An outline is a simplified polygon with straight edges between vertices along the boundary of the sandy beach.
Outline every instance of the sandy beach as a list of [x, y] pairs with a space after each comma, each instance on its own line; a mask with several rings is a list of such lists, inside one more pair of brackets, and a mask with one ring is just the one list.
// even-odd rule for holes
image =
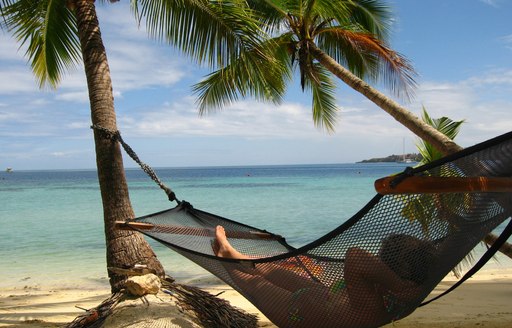
[[[443, 298], [417, 310], [410, 316], [386, 327], [413, 327], [512, 327], [512, 308], [510, 304], [512, 297], [512, 268], [495, 266], [491, 268], [482, 270], [455, 291]], [[22, 288], [14, 289], [2, 288], [0, 292], [0, 327], [27, 327], [31, 328], [56, 327], [71, 321], [85, 309], [93, 308], [110, 295], [108, 289], [93, 289], [89, 290], [71, 289], [44, 289]], [[223, 293], [218, 296], [227, 299], [233, 305], [260, 316], [262, 326], [273, 327], [256, 308], [236, 292], [226, 285], [211, 285], [203, 288], [214, 294]], [[437, 294], [452, 284], [455, 278], [447, 277], [431, 295]]]

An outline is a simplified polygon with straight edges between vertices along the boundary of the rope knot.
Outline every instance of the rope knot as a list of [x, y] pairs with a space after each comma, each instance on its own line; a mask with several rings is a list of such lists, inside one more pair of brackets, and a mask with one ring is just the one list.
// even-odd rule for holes
[[92, 126], [91, 124], [91, 129], [99, 131], [102, 135], [103, 138], [108, 139], [114, 141], [119, 141], [121, 137], [119, 130], [113, 131], [98, 125], [94, 124]]

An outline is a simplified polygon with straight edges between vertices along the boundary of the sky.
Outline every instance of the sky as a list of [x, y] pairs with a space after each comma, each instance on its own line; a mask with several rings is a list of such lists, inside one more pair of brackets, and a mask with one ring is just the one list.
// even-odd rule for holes
[[[199, 66], [169, 46], [149, 38], [143, 28], [138, 28], [126, 0], [112, 4], [97, 4], [97, 10], [112, 76], [118, 127], [124, 139], [138, 154], [143, 161], [154, 167], [220, 166], [353, 163], [364, 159], [414, 152], [418, 138], [381, 109], [353, 90], [340, 83], [336, 95], [339, 112], [335, 133], [328, 133], [315, 127], [312, 121], [310, 95], [302, 93], [296, 83], [291, 85], [283, 103], [278, 105], [258, 102], [250, 98], [242, 99], [222, 110], [199, 117], [191, 85], [198, 82], [209, 72], [207, 68]], [[467, 120], [455, 142], [466, 147], [510, 131], [512, 124], [512, 0], [415, 0], [399, 1], [388, 1], [395, 14], [390, 42], [391, 47], [409, 59], [417, 73], [417, 88], [411, 101], [396, 100], [420, 117], [423, 105], [432, 117], [446, 116], [454, 120]], [[67, 73], [56, 90], [39, 89], [23, 51], [7, 32], [0, 30], [0, 170], [10, 167], [15, 170], [66, 169], [91, 169], [95, 167], [95, 157], [85, 76], [82, 65]], [[135, 163], [125, 155], [125, 167], [136, 167]]]

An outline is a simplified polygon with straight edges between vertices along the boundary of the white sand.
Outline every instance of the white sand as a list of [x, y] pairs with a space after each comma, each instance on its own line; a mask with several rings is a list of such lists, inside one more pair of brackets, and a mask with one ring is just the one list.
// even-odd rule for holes
[[[403, 328], [408, 327], [512, 327], [512, 307], [510, 303], [512, 299], [512, 268], [498, 268], [481, 271], [449, 295], [424, 307], [420, 308], [411, 315], [404, 319], [387, 326], [388, 328], [395, 327]], [[72, 320], [83, 311], [76, 306], [87, 309], [95, 307], [109, 296], [109, 290], [86, 290], [56, 289], [48, 290], [20, 289], [0, 289], [0, 327], [27, 327], [31, 328], [56, 327]], [[229, 300], [231, 304], [248, 312], [259, 314], [265, 326], [271, 326], [256, 308], [236, 292], [227, 286], [217, 285], [205, 288], [214, 294], [223, 293], [218, 296]], [[454, 278], [448, 276], [433, 293], [434, 295], [445, 289], [453, 283]]]

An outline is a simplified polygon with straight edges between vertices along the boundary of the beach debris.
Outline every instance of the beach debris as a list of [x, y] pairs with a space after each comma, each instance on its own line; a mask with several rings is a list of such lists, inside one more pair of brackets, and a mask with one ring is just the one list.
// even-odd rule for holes
[[174, 297], [184, 312], [192, 312], [202, 326], [214, 328], [219, 327], [242, 328], [254, 328], [258, 327], [258, 317], [233, 306], [227, 301], [198, 288], [193, 286], [178, 284], [165, 279], [161, 281], [166, 293]]
[[149, 294], [156, 294], [160, 291], [161, 285], [160, 279], [154, 274], [150, 273], [151, 274], [147, 274], [138, 276], [133, 276], [128, 278], [125, 285], [126, 289], [131, 295], [138, 296], [143, 296]]
[[142, 328], [165, 327], [188, 328], [216, 328], [220, 327], [241, 328], [258, 328], [258, 319], [256, 315], [248, 313], [231, 305], [230, 303], [196, 287], [178, 284], [170, 277], [161, 280], [155, 274], [147, 274], [138, 276], [131, 276], [126, 280], [134, 282], [152, 285], [149, 289], [153, 291], [153, 283], [158, 280], [159, 289], [165, 293], [157, 294], [147, 293], [148, 287], [141, 288], [146, 293], [142, 296], [132, 297], [137, 294], [143, 294], [143, 292], [133, 292], [128, 290], [130, 283], [126, 283], [126, 287], [122, 292], [116, 293], [93, 309], [87, 310], [64, 328]]
[[119, 293], [115, 293], [105, 300], [99, 305], [92, 309], [87, 310], [79, 307], [76, 307], [85, 310], [85, 312], [77, 317], [71, 322], [62, 328], [93, 328], [100, 327], [106, 318], [111, 314], [113, 310], [123, 297], [124, 293]]
[[132, 267], [127, 268], [109, 267], [108, 266], [108, 270], [114, 273], [119, 275], [134, 276], [139, 276], [149, 274], [156, 274], [155, 270], [153, 269], [148, 268], [147, 265], [140, 264], [136, 264]]

